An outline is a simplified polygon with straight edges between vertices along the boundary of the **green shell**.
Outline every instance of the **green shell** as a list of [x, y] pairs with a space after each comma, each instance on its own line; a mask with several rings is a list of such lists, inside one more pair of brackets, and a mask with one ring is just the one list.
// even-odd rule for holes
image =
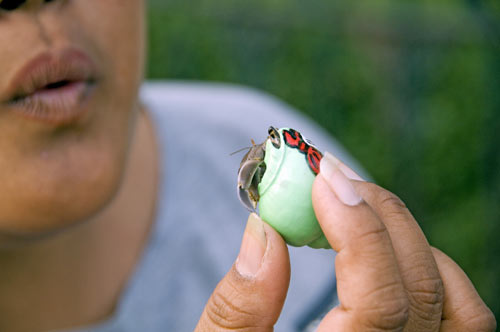
[[293, 246], [302, 246], [307, 245], [314, 248], [331, 248], [328, 243], [316, 219], [312, 204], [311, 195], [313, 181], [316, 176], [309, 166], [304, 155], [297, 149], [291, 148], [284, 143], [283, 132], [286, 128], [280, 128], [279, 132], [281, 140], [280, 149], [274, 147], [270, 140], [267, 140], [265, 158], [266, 170], [258, 188], [260, 197], [259, 204], [260, 217], [280, 233], [287, 243]]

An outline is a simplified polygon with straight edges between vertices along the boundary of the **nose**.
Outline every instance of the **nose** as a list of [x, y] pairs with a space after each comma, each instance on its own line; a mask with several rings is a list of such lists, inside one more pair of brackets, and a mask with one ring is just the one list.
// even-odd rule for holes
[[26, 2], [30, 2], [40, 4], [47, 3], [52, 1], [54, 0], [4, 0], [0, 0], [0, 9], [7, 10], [14, 10], [19, 8], [25, 4]]

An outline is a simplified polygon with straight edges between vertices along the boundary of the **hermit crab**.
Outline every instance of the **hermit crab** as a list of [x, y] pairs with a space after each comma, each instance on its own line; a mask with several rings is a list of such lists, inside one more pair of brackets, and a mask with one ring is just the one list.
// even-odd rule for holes
[[238, 173], [238, 196], [243, 205], [249, 210], [255, 213], [258, 207], [260, 217], [280, 233], [287, 243], [293, 246], [302, 246], [307, 245], [314, 248], [330, 248], [328, 243], [316, 219], [311, 200], [312, 183], [319, 172], [319, 166], [322, 155], [314, 145], [297, 131], [290, 128], [277, 129], [271, 126], [268, 131], [268, 137], [262, 144], [256, 144], [252, 141], [252, 146], [241, 161]]

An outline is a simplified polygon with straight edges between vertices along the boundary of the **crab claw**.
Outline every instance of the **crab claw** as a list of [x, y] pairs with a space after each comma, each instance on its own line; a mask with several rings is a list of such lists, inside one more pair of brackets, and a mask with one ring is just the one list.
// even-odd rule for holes
[[262, 168], [264, 164], [262, 160], [256, 159], [250, 159], [243, 162], [239, 170], [238, 175], [238, 197], [241, 203], [251, 212], [256, 212], [257, 203], [259, 199], [258, 188], [258, 183], [260, 182], [262, 174]]
[[242, 204], [251, 212], [256, 212], [257, 204], [260, 198], [258, 190], [258, 186], [261, 180], [266, 168], [264, 160], [266, 142], [257, 145], [252, 141], [252, 146], [242, 160], [238, 172], [238, 197]]
[[256, 210], [257, 202], [253, 201], [250, 194], [249, 195], [249, 191], [242, 188], [238, 186], [238, 197], [241, 203], [251, 212], [256, 212]]
[[251, 187], [252, 183], [257, 171], [258, 171], [260, 166], [264, 163], [262, 160], [255, 159], [251, 159], [244, 162], [241, 166], [238, 173], [238, 187], [242, 189], [247, 190]]

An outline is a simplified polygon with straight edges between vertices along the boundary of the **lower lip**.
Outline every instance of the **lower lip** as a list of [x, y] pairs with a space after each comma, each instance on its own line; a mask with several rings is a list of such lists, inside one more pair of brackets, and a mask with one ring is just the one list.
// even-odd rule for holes
[[91, 95], [94, 87], [93, 83], [85, 81], [75, 81], [58, 88], [48, 89], [40, 89], [29, 95], [11, 102], [11, 106], [15, 112], [31, 120], [41, 122], [52, 125], [62, 125], [75, 123], [82, 119], [88, 111], [87, 102]]

